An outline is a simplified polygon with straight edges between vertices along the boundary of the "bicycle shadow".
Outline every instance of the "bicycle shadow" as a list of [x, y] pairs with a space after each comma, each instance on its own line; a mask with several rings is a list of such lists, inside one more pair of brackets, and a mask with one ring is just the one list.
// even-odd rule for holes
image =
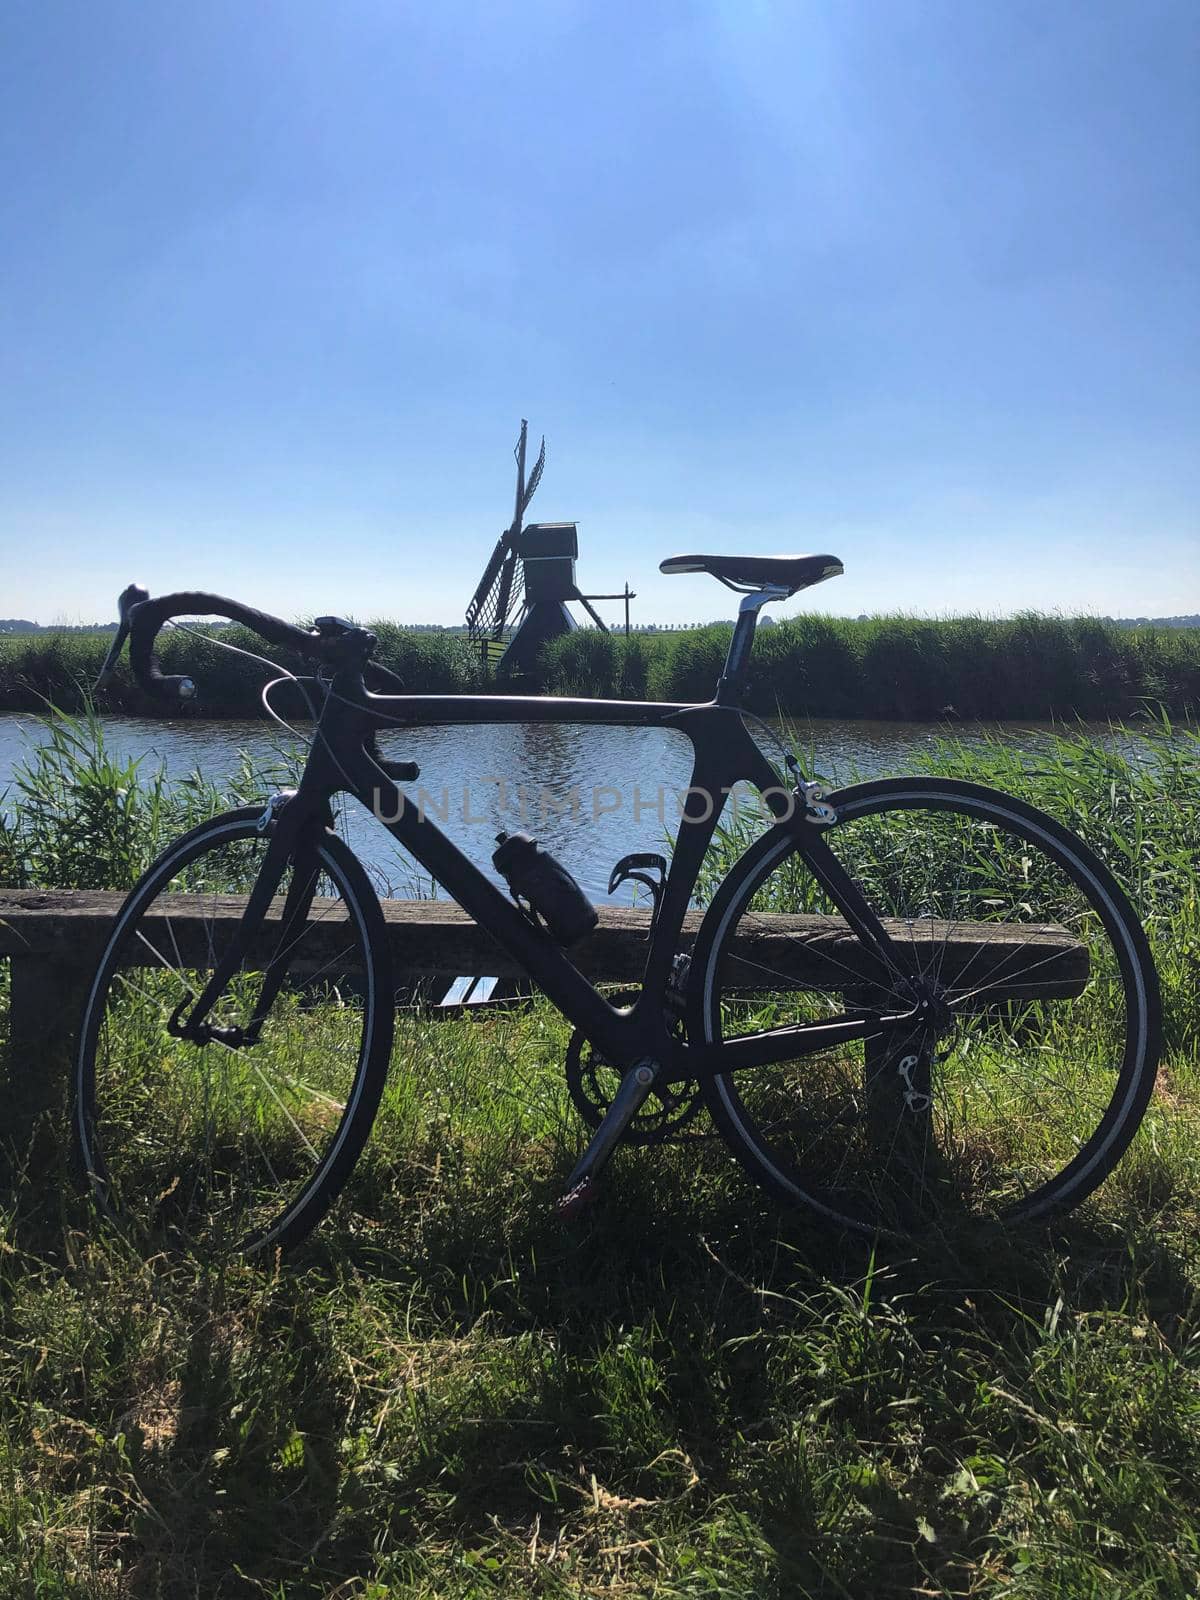
[[191, 1329], [182, 1369], [165, 1397], [168, 1403], [156, 1430], [135, 1427], [133, 1457], [138, 1487], [147, 1511], [134, 1532], [137, 1554], [128, 1574], [133, 1595], [250, 1593], [257, 1583], [277, 1584], [282, 1572], [303, 1570], [337, 1521], [341, 1475], [338, 1449], [349, 1414], [328, 1327], [314, 1316], [306, 1295], [291, 1295], [278, 1283], [269, 1298], [240, 1304], [234, 1295], [223, 1314], [198, 1316]]
[[515, 1327], [557, 1326], [562, 1314], [577, 1307], [589, 1320], [597, 1314], [649, 1314], [678, 1295], [680, 1284], [702, 1284], [705, 1295], [781, 1295], [794, 1286], [823, 1282], [845, 1287], [885, 1272], [901, 1293], [934, 1286], [947, 1295], [985, 1293], [1010, 1305], [1015, 1316], [1062, 1298], [1086, 1310], [1119, 1309], [1136, 1292], [1168, 1319], [1193, 1299], [1200, 1251], [1190, 1252], [1130, 1200], [1122, 1212], [1097, 1210], [1091, 1203], [1056, 1219], [1014, 1228], [969, 1218], [906, 1238], [872, 1237], [841, 1230], [804, 1211], [785, 1211], [718, 1158], [723, 1173], [715, 1183], [698, 1182], [688, 1156], [664, 1167], [661, 1151], [653, 1149], [621, 1154], [598, 1202], [579, 1219], [565, 1222], [555, 1213], [566, 1165], [559, 1161], [533, 1179], [513, 1171], [503, 1193], [485, 1180], [472, 1195], [437, 1198], [416, 1169], [392, 1184], [370, 1178], [350, 1188], [345, 1218], [358, 1211], [377, 1220], [367, 1234], [333, 1214], [300, 1253], [325, 1271], [341, 1259], [370, 1277], [416, 1278], [449, 1317], [469, 1323], [481, 1310], [471, 1281], [492, 1284], [487, 1304], [492, 1316], [503, 1308]]
[[[861, 1484], [863, 1587], [829, 1588], [820, 1552], [829, 1535], [817, 1490], [805, 1474], [804, 1418], [836, 1421], [870, 1472], [869, 1454], [901, 1415], [948, 1434], [937, 1448], [949, 1463], [973, 1450], [968, 1426], [956, 1438], [952, 1404], [933, 1422], [942, 1398], [921, 1388], [939, 1382], [939, 1351], [971, 1349], [975, 1381], [993, 1388], [1026, 1446], [1043, 1423], [1021, 1413], [1021, 1380], [1043, 1362], [1053, 1367], [1058, 1330], [1120, 1315], [1132, 1324], [1148, 1313], [1161, 1339], [1179, 1345], [1196, 1295], [1194, 1261], [1135, 1221], [1083, 1211], [1042, 1229], [945, 1232], [915, 1245], [841, 1237], [800, 1217], [782, 1217], [747, 1187], [699, 1205], [655, 1176], [649, 1163], [630, 1163], [584, 1229], [570, 1233], [526, 1205], [521, 1222], [489, 1236], [478, 1215], [440, 1216], [407, 1268], [383, 1247], [366, 1248], [357, 1270], [410, 1285], [454, 1328], [554, 1352], [510, 1400], [446, 1429], [422, 1463], [400, 1463], [400, 1485], [410, 1502], [430, 1491], [429, 1460], [508, 1463], [514, 1470], [482, 1478], [467, 1465], [437, 1481], [454, 1502], [453, 1536], [484, 1547], [498, 1535], [555, 1537], [568, 1522], [556, 1508], [595, 1481], [597, 1519], [610, 1507], [674, 1505], [694, 1490], [709, 1506], [746, 1499], [746, 1481], [730, 1449], [731, 1440], [777, 1429], [780, 1451], [795, 1451], [797, 1480], [758, 1523], [774, 1561], [774, 1579], [785, 1593], [912, 1593], [929, 1583], [929, 1563], [913, 1530], [919, 1516], [941, 1524], [946, 1506], [932, 1494], [925, 1505], [880, 1477]], [[976, 1509], [949, 1561], [989, 1534], [986, 1510]], [[534, 1479], [553, 1479], [556, 1498], [532, 1490]], [[608, 1548], [619, 1542], [614, 1510]]]
[[[362, 1185], [289, 1263], [181, 1280], [163, 1263], [152, 1297], [183, 1339], [181, 1358], [140, 1391], [131, 1373], [132, 1404], [115, 1416], [85, 1405], [80, 1416], [103, 1433], [123, 1432], [137, 1508], [127, 1526], [130, 1594], [241, 1594], [319, 1572], [340, 1583], [372, 1574], [381, 1552], [414, 1540], [414, 1507], [422, 1507], [421, 1536], [473, 1550], [499, 1537], [553, 1544], [584, 1503], [598, 1551], [659, 1507], [707, 1506], [745, 1493], [730, 1459], [730, 1437], [752, 1433], [778, 1405], [839, 1407], [849, 1430], [868, 1437], [878, 1422], [872, 1363], [966, 1337], [999, 1349], [1036, 1340], [1060, 1302], [1077, 1311], [1117, 1312], [1140, 1300], [1170, 1341], [1195, 1294], [1188, 1257], [1132, 1220], [1077, 1213], [1049, 1229], [934, 1236], [917, 1245], [840, 1236], [802, 1216], [784, 1216], [747, 1183], [689, 1184], [688, 1160], [663, 1163], [655, 1151], [621, 1160], [601, 1201], [580, 1226], [566, 1227], [552, 1211], [563, 1175], [553, 1160], [531, 1181], [514, 1175], [507, 1195], [456, 1176], [447, 1197], [418, 1169], [393, 1178], [386, 1196]], [[80, 1275], [80, 1244], [97, 1222], [51, 1170], [32, 1178], [8, 1241], [69, 1280]], [[780, 1583], [821, 1593], [820, 1525], [802, 1493], [761, 1521]], [[348, 1371], [349, 1323], [365, 1300], [412, 1348], [402, 1368], [390, 1354], [385, 1395], [372, 1392], [377, 1374]], [[416, 1419], [381, 1448], [368, 1441], [397, 1408]], [[879, 1486], [872, 1501], [881, 1524], [910, 1513]], [[454, 1401], [457, 1362], [471, 1402]], [[412, 1305], [421, 1312], [411, 1336], [403, 1330]], [[781, 1355], [795, 1366], [781, 1388]], [[842, 1368], [819, 1370], [836, 1350]], [[898, 1583], [906, 1559], [891, 1553]]]

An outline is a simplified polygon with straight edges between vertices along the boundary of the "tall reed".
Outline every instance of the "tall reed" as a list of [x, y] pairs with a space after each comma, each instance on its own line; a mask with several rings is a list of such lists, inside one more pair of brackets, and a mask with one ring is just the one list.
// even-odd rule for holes
[[[975, 719], [1130, 718], [1157, 704], [1176, 716], [1200, 712], [1200, 629], [1120, 628], [1089, 618], [1068, 619], [1030, 614], [1004, 620], [963, 617], [939, 620], [884, 615], [859, 621], [807, 613], [759, 630], [750, 669], [748, 703], [756, 712], [920, 720]], [[680, 700], [707, 700], [714, 690], [730, 637], [728, 624], [625, 638], [584, 628], [550, 643], [542, 653], [539, 679], [523, 686], [569, 695]], [[0, 638], [0, 710], [37, 709], [46, 697], [68, 710], [79, 709], [111, 642], [107, 635], [47, 634]], [[463, 634], [408, 632], [395, 623], [380, 621], [378, 658], [414, 693], [511, 692], [512, 685], [487, 673]], [[260, 665], [198, 641], [189, 634], [167, 631], [160, 637], [165, 668], [193, 676], [200, 688], [195, 713], [216, 716], [257, 715], [265, 671]], [[158, 708], [140, 693], [123, 664], [101, 701], [106, 711], [154, 713]], [[243, 629], [223, 629], [221, 640], [259, 652], [262, 644]], [[268, 652], [291, 671], [303, 668], [284, 653]]]
[[223, 808], [266, 793], [268, 774], [253, 769], [246, 758], [221, 786], [195, 772], [184, 778], [168, 779], [164, 767], [149, 765], [144, 758], [117, 758], [107, 746], [103, 721], [89, 704], [78, 717], [55, 711], [42, 718], [42, 737], [16, 769], [9, 789], [0, 795], [0, 884], [16, 887], [128, 888], [170, 839]]
[[[198, 686], [198, 698], [187, 714], [229, 717], [256, 716], [261, 712], [261, 687], [273, 675], [259, 662], [194, 637], [211, 632], [220, 642], [278, 662], [286, 670], [301, 674], [312, 668], [289, 652], [267, 647], [251, 631], [233, 625], [219, 630], [163, 630], [157, 647], [165, 672], [191, 675]], [[109, 635], [49, 633], [0, 638], [0, 710], [40, 710], [47, 699], [68, 712], [84, 708], [112, 640]], [[370, 624], [380, 640], [375, 658], [398, 675], [411, 693], [461, 693], [479, 689], [483, 682], [482, 668], [462, 635], [408, 632], [389, 621]], [[161, 714], [161, 706], [144, 695], [131, 676], [125, 654], [97, 702], [104, 711], [133, 714]]]
[[[1078, 732], [1042, 737], [1035, 755], [995, 735], [968, 744], [947, 736], [897, 768], [901, 771], [955, 777], [995, 788], [1035, 805], [1064, 824], [1095, 851], [1126, 890], [1148, 933], [1162, 982], [1166, 1047], [1194, 1061], [1200, 1058], [1200, 729], [1175, 724], [1163, 713], [1139, 726], [1136, 754]], [[701, 893], [709, 894], [763, 825], [752, 806], [739, 811], [733, 824], [721, 828], [705, 865]], [[796, 751], [802, 770], [814, 771], [811, 752]], [[856, 780], [854, 770], [841, 770], [837, 778], [842, 785]]]
[[[899, 616], [853, 620], [809, 614], [759, 629], [749, 670], [747, 704], [758, 713], [801, 713], [819, 717], [866, 717], [909, 720], [980, 719], [1129, 718], [1159, 704], [1175, 715], [1200, 711], [1200, 630], [1122, 629], [1091, 619], [1061, 619], [1030, 614], [996, 622], [970, 616], [939, 621]], [[543, 656], [546, 684], [556, 690], [569, 683], [574, 694], [622, 693], [623, 677], [645, 682], [650, 699], [701, 700], [712, 695], [731, 636], [729, 625], [715, 624], [703, 628], [630, 639], [579, 632], [549, 643]], [[625, 674], [626, 656], [636, 656], [637, 674]]]

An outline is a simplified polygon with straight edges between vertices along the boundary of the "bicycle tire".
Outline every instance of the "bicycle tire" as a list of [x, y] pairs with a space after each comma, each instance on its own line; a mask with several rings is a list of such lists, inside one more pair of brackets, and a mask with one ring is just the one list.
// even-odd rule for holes
[[[871, 1125], [865, 1047], [856, 1062], [845, 1048], [835, 1074], [811, 1056], [778, 1071], [778, 1083], [755, 1087], [758, 1071], [714, 1077], [704, 1085], [708, 1109], [734, 1155], [753, 1179], [785, 1203], [806, 1205], [836, 1224], [870, 1234], [916, 1232], [956, 1210], [1009, 1224], [1044, 1217], [1077, 1205], [1108, 1176], [1132, 1140], [1152, 1093], [1162, 1036], [1158, 983], [1147, 941], [1133, 909], [1106, 866], [1071, 832], [1035, 808], [991, 789], [951, 779], [913, 778], [867, 782], [828, 796], [839, 820], [825, 835], [879, 915], [908, 914], [913, 954], [904, 958], [928, 988], [940, 987], [954, 1020], [950, 1051], [938, 1062], [928, 1049], [929, 1100], [921, 1149], [905, 1153], [903, 1184], [886, 1176], [894, 1153], [862, 1131]], [[766, 968], [756, 977], [735, 950], [746, 918], [808, 892], [810, 908], [822, 911], [796, 847], [794, 823], [779, 823], [752, 845], [723, 881], [703, 921], [693, 953], [690, 1022], [694, 1035], [712, 1044], [754, 1027], [754, 1006], [771, 987]], [[1085, 945], [1087, 982], [1073, 998], [1010, 1000], [969, 987], [969, 961], [956, 998], [944, 975], [953, 970], [953, 933], [966, 907], [997, 921], [996, 941], [1025, 926], [1015, 948], [1031, 949], [1039, 892], [1059, 916], [1044, 919]], [[814, 984], [791, 1007], [811, 1019], [823, 993], [827, 1011], [848, 1010], [844, 993]], [[1004, 1177], [979, 1142], [988, 1137], [1011, 1149], [1012, 1172]], [[1060, 1075], [1059, 1098], [1034, 1091], [1033, 1072], [1044, 1068]], [[958, 898], [944, 886], [947, 857], [958, 859], [967, 885]], [[880, 1014], [897, 1009], [894, 975], [871, 1002]], [[969, 1100], [984, 1133], [950, 1124], [951, 1114], [966, 1116]], [[988, 1194], [966, 1193], [970, 1161], [975, 1160]], [[862, 1145], [857, 1157], [838, 1150], [835, 1115], [841, 1115], [846, 1146]], [[917, 1178], [921, 1204], [910, 1205], [914, 1164], [925, 1163]], [[1073, 1034], [1066, 1015], [1070, 1009], [1090, 1031]], [[1111, 1072], [1111, 1085], [1085, 1068], [1089, 1061]], [[1031, 1148], [1022, 1157], [1015, 1143], [1024, 1133]], [[843, 1080], [841, 1113], [831, 1084]], [[1073, 1125], [1091, 1113], [1095, 1121], [1082, 1131]], [[767, 1011], [774, 1026], [782, 1002]], [[861, 988], [854, 1004], [869, 1010]], [[928, 882], [916, 881], [924, 859]], [[939, 910], [945, 931], [938, 945]]]
[[[311, 1232], [340, 1193], [368, 1136], [386, 1079], [394, 1020], [386, 927], [376, 895], [361, 864], [341, 839], [326, 831], [317, 846], [320, 875], [304, 928], [288, 946], [289, 972], [304, 976], [272, 1005], [261, 1041], [222, 1070], [227, 1105], [213, 1089], [224, 1052], [183, 1044], [166, 1029], [167, 1009], [181, 992], [197, 992], [194, 974], [214, 965], [220, 940], [234, 924], [218, 918], [220, 888], [241, 870], [247, 888], [266, 843], [258, 807], [237, 809], [197, 826], [174, 843], [144, 872], [119, 911], [90, 987], [76, 1060], [73, 1128], [77, 1156], [100, 1207], [146, 1242], [163, 1237], [204, 1253], [253, 1255], [292, 1248]], [[270, 1194], [252, 1204], [235, 1196], [231, 1172], [203, 1169], [230, 1129], [215, 1130], [221, 1109], [250, 1116], [246, 1136], [262, 1143], [264, 1165], [286, 1194], [275, 1215]], [[289, 1121], [309, 1169], [290, 1188], [267, 1152], [273, 1120], [287, 1137]], [[348, 943], [323, 968], [303, 965], [319, 921], [337, 927], [337, 897], [344, 901]], [[333, 1079], [328, 1042], [347, 1039], [345, 1079]], [[202, 1212], [204, 1197], [224, 1198], [224, 1228]], [[170, 1146], [169, 1105], [179, 1119], [178, 1156]], [[192, 1214], [175, 1197], [185, 1167]], [[233, 1227], [241, 1208], [255, 1223], [243, 1234]], [[190, 894], [186, 916], [167, 894]], [[157, 1091], [141, 1082], [139, 1073], [157, 1074]], [[201, 1093], [207, 1124], [194, 1109], [196, 1089]], [[260, 1081], [266, 1091], [253, 1100], [247, 1088]], [[212, 893], [207, 921], [197, 908]], [[204, 1152], [198, 1155], [195, 1135], [204, 1130]], [[240, 1157], [247, 1185], [250, 1157]], [[290, 1073], [276, 1065], [282, 1050]], [[227, 1085], [240, 1079], [236, 1096]]]

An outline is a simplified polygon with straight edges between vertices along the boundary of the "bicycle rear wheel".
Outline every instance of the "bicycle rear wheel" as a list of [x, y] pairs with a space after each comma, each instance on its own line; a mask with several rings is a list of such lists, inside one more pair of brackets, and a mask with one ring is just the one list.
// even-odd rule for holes
[[870, 1019], [919, 1011], [912, 1028], [840, 1045], [784, 1064], [716, 1077], [705, 1089], [711, 1113], [733, 1151], [754, 1178], [787, 1202], [809, 1205], [833, 1221], [859, 1230], [907, 1232], [956, 1217], [1014, 1222], [1074, 1206], [1108, 1175], [1136, 1131], [1152, 1091], [1160, 1039], [1157, 981], [1145, 936], [1127, 900], [1101, 862], [1064, 828], [1032, 808], [983, 786], [916, 777], [863, 784], [830, 797], [840, 819], [823, 837], [893, 939], [892, 967], [872, 961], [807, 868], [788, 827], [778, 826], [752, 846], [720, 888], [698, 937], [692, 968], [698, 980], [694, 1025], [710, 1043], [850, 1011]]
[[[316, 875], [307, 917], [287, 930], [286, 976], [254, 1043], [192, 1043], [171, 1032], [171, 1018], [200, 994], [238, 929], [242, 901], [261, 869], [269, 838], [259, 831], [261, 809], [244, 809], [216, 818], [182, 837], [142, 876], [119, 913], [88, 996], [77, 1059], [75, 1133], [82, 1164], [102, 1205], [146, 1248], [183, 1246], [209, 1258], [289, 1247], [307, 1235], [335, 1198], [366, 1141], [386, 1076], [394, 1024], [383, 914], [362, 867], [336, 835], [322, 834], [308, 876]], [[208, 1018], [224, 1031], [249, 1025], [270, 957], [283, 946], [283, 903], [299, 867], [286, 869], [262, 932], [221, 993]]]

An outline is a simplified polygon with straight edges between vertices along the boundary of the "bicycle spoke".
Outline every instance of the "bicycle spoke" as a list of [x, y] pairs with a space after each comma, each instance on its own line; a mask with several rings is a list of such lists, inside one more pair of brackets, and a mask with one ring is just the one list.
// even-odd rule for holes
[[[912, 1210], [1012, 1215], [1086, 1192], [1111, 1164], [1136, 1125], [1132, 1096], [1118, 1085], [1130, 1072], [1144, 1100], [1154, 1064], [1136, 1052], [1138, 995], [1121, 974], [1113, 937], [1133, 941], [1113, 898], [1099, 899], [1095, 864], [1077, 867], [1047, 833], [1005, 813], [1003, 799], [944, 798], [934, 782], [927, 802], [909, 786], [881, 784], [879, 804], [846, 809], [826, 836], [830, 849], [891, 934], [898, 962], [882, 976], [860, 976], [854, 952], [822, 944], [810, 979], [799, 954], [772, 961], [739, 954], [739, 941], [772, 938], [772, 913], [788, 912], [842, 919], [792, 853], [764, 853], [762, 866], [746, 873], [739, 916], [724, 916], [722, 951], [712, 953], [710, 1037], [726, 1038], [809, 1022], [839, 1006], [836, 972], [845, 975], [844, 1009], [909, 1016], [911, 1037], [875, 1033], [787, 1063], [714, 1079], [710, 1094], [719, 1121], [750, 1170], [779, 1189], [860, 1227], [889, 1226]], [[889, 807], [888, 788], [906, 791]]]
[[[366, 1100], [354, 1090], [368, 1054], [371, 993], [387, 991], [370, 978], [361, 912], [352, 914], [344, 881], [325, 858], [337, 841], [322, 843], [321, 876], [308, 911], [266, 959], [280, 983], [266, 1012], [258, 1014], [265, 978], [261, 942], [230, 973], [192, 1039], [167, 1028], [180, 1000], [201, 994], [243, 928], [238, 908], [253, 885], [268, 845], [253, 815], [198, 830], [196, 845], [166, 858], [137, 892], [106, 953], [87, 1036], [80, 1122], [86, 1159], [105, 1204], [141, 1234], [186, 1240], [188, 1248], [221, 1253], [271, 1240], [285, 1223], [299, 1234], [337, 1192], [329, 1165], [339, 1148], [354, 1153], [342, 1133], [353, 1105], [369, 1119], [379, 1089]], [[265, 928], [279, 927], [292, 868], [288, 868], [271, 903]]]

